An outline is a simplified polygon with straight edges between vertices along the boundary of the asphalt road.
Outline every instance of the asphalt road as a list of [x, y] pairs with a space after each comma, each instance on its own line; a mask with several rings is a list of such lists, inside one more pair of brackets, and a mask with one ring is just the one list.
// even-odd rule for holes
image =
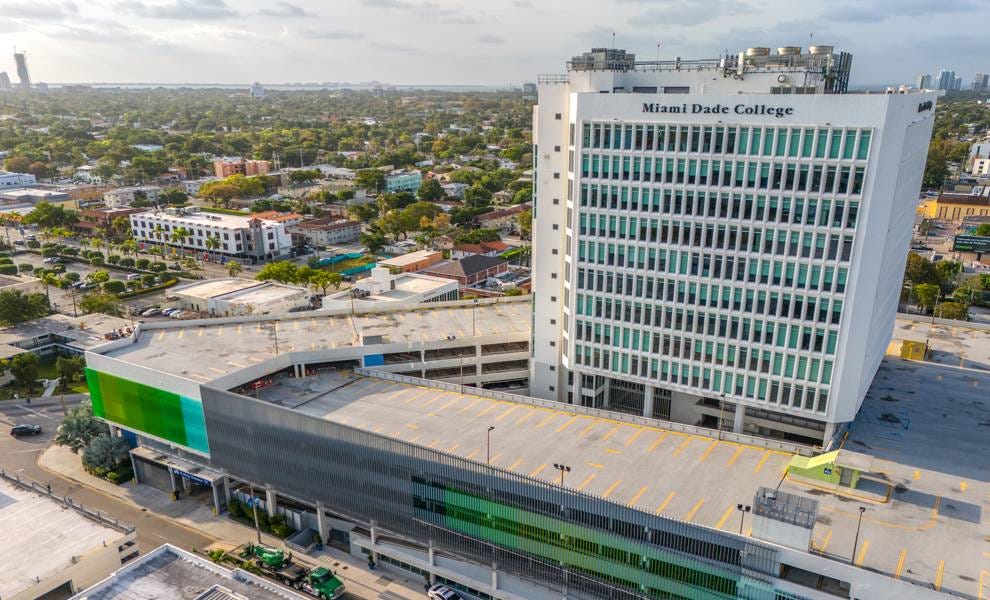
[[[68, 496], [92, 509], [99, 510], [137, 528], [137, 542], [141, 552], [145, 553], [167, 542], [184, 549], [203, 548], [214, 542], [213, 538], [176, 525], [158, 515], [44, 470], [36, 464], [39, 455], [48, 447], [63, 416], [60, 403], [35, 403], [31, 406], [4, 400], [0, 405], [0, 465], [9, 472], [16, 473], [44, 484], [50, 484], [55, 493]], [[17, 438], [8, 435], [10, 425], [28, 423], [41, 425], [44, 431], [41, 436]]]

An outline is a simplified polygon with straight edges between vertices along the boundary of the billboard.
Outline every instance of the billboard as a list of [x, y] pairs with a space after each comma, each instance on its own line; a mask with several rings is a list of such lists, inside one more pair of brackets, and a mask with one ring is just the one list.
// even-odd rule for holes
[[967, 235], [958, 235], [954, 237], [953, 251], [961, 252], [990, 253], [990, 237], [985, 236]]

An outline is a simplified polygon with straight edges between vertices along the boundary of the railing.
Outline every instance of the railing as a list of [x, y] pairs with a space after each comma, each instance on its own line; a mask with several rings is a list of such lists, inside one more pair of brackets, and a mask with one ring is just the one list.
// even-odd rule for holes
[[578, 414], [650, 427], [720, 440], [730, 441], [745, 444], [807, 456], [818, 454], [819, 448], [790, 442], [725, 431], [715, 431], [707, 428], [624, 413], [549, 400], [534, 398], [511, 393], [472, 387], [468, 389], [461, 385], [395, 374], [358, 367], [354, 372], [360, 375], [391, 381], [435, 388], [458, 393], [467, 393], [482, 397], [557, 410], [565, 410]]
[[565, 74], [541, 74], [543, 75], [538, 75], [537, 80], [538, 83], [569, 83], [569, 75]]
[[58, 496], [52, 491], [50, 486], [41, 484], [35, 481], [16, 474], [9, 473], [0, 467], [0, 477], [23, 489], [35, 492], [76, 511], [82, 515], [109, 527], [113, 528], [126, 534], [132, 534], [135, 530], [134, 526], [122, 522], [117, 519], [113, 518], [98, 510], [94, 511], [73, 500], [67, 496]]

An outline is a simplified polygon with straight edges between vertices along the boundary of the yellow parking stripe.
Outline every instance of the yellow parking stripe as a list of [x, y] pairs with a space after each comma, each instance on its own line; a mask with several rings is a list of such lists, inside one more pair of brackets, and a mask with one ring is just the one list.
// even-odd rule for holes
[[657, 448], [669, 434], [669, 432], [665, 431], [653, 443], [648, 450], [651, 452], [655, 451]]
[[577, 416], [573, 416], [556, 429], [555, 433], [560, 433], [567, 429], [578, 417]]
[[500, 421], [506, 417], [511, 413], [521, 407], [521, 405], [515, 404], [506, 410], [495, 419], [496, 421]]
[[596, 420], [592, 420], [590, 424], [586, 427], [579, 433], [579, 437], [583, 437], [588, 433], [597, 425], [597, 421]]
[[689, 512], [685, 515], [684, 520], [687, 521], [691, 521], [695, 516], [702, 506], [706, 500], [702, 499], [695, 504]]
[[943, 581], [945, 561], [940, 559], [936, 572], [936, 576], [935, 580], [934, 585], [936, 591], [940, 591], [941, 586]]
[[620, 426], [621, 425], [617, 425], [603, 436], [602, 441], [607, 441], [611, 437], [619, 430]]
[[726, 468], [730, 467], [734, 464], [741, 454], [745, 448], [744, 446], [739, 446], [734, 453], [726, 463]]
[[655, 513], [659, 514], [663, 512], [664, 510], [670, 503], [676, 494], [676, 492], [670, 492], [663, 502], [655, 509]]
[[634, 443], [639, 436], [643, 434], [647, 430], [640, 428], [625, 442], [625, 446], [627, 447]]
[[904, 565], [906, 557], [906, 551], [901, 549], [899, 556], [894, 576], [896, 579], [900, 579]]
[[648, 486], [642, 486], [638, 492], [631, 498], [627, 502], [628, 505], [635, 505], [638, 500], [644, 495], [648, 488]]
[[868, 551], [870, 546], [870, 540], [864, 540], [859, 553], [855, 561], [855, 566], [861, 566], [865, 560]]
[[547, 466], [545, 462], [532, 471], [529, 475], [531, 477], [535, 477]]
[[589, 474], [576, 489], [581, 492], [595, 477], [597, 473], [593, 473]]
[[705, 462], [718, 444], [718, 441], [713, 441], [698, 459], [698, 462]]
[[614, 482], [607, 488], [603, 494], [603, 498], [608, 498], [615, 490], [623, 480], [619, 479]]
[[691, 441], [691, 438], [686, 438], [676, 450], [674, 451], [673, 456], [677, 456], [688, 446]]
[[551, 412], [548, 416], [544, 418], [541, 422], [537, 424], [536, 429], [540, 429], [547, 425], [547, 424], [557, 416], [556, 413]]
[[539, 411], [534, 408], [529, 408], [529, 412], [518, 419], [515, 423], [516, 427], [520, 425], [526, 421]]
[[725, 523], [731, 515], [733, 510], [735, 507], [734, 505], [730, 504], [715, 525], [716, 529], [721, 529]]
[[521, 458], [507, 468], [509, 469], [507, 470], [513, 471], [523, 462], [523, 458]]
[[769, 450], [765, 450], [763, 456], [754, 468], [753, 472], [756, 473], [760, 472], [768, 458], [770, 457], [771, 453]]

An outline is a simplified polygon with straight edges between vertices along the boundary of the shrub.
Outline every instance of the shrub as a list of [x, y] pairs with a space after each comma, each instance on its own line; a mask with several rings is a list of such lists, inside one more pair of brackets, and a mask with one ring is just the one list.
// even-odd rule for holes
[[242, 504], [239, 500], [235, 498], [231, 498], [228, 504], [228, 510], [231, 516], [236, 517], [240, 517], [244, 516], [244, 512]]
[[265, 511], [259, 510], [257, 514], [258, 514], [258, 520], [259, 526], [262, 530], [267, 531], [271, 531], [271, 526], [270, 519], [266, 509]]
[[63, 250], [62, 254], [69, 256], [78, 256], [79, 254], [79, 249], [72, 247], [67, 247]]
[[80, 281], [81, 277], [80, 273], [76, 272], [68, 272], [64, 275], [66, 279], [74, 283]]
[[154, 275], [148, 274], [144, 274], [141, 278], [141, 284], [146, 287], [154, 286], [158, 278]]
[[157, 261], [149, 265], [148, 269], [154, 272], [159, 273], [163, 272], [167, 270], [167, 265], [163, 262]]
[[143, 270], [147, 270], [149, 266], [151, 261], [146, 258], [140, 258], [135, 261], [136, 268]]
[[90, 264], [96, 266], [103, 265], [105, 261], [104, 257], [101, 254], [96, 256], [92, 256], [89, 260]]
[[58, 253], [57, 249], [53, 246], [49, 246], [42, 249], [41, 253], [43, 257], [47, 257], [45, 258], [56, 256]]
[[104, 291], [111, 293], [118, 294], [124, 292], [126, 289], [125, 282], [118, 280], [111, 280], [104, 283], [103, 286]]
[[2, 264], [0, 267], [0, 274], [7, 275], [17, 275], [18, 271], [17, 266], [10, 264]]
[[26, 242], [27, 247], [32, 249], [36, 249], [40, 247], [40, 243], [36, 240], [30, 240]]
[[27, 263], [22, 263], [18, 265], [18, 270], [22, 272], [32, 272], [34, 269], [34, 265]]
[[0, 259], [0, 264], [13, 264], [13, 260], [11, 258], [7, 257], [3, 257], [1, 258]]
[[106, 261], [107, 263], [116, 265], [120, 262], [122, 257], [119, 255], [111, 255], [107, 257]]
[[129, 268], [133, 268], [135, 265], [135, 259], [129, 257], [125, 257], [120, 259], [118, 264], [122, 267]]

